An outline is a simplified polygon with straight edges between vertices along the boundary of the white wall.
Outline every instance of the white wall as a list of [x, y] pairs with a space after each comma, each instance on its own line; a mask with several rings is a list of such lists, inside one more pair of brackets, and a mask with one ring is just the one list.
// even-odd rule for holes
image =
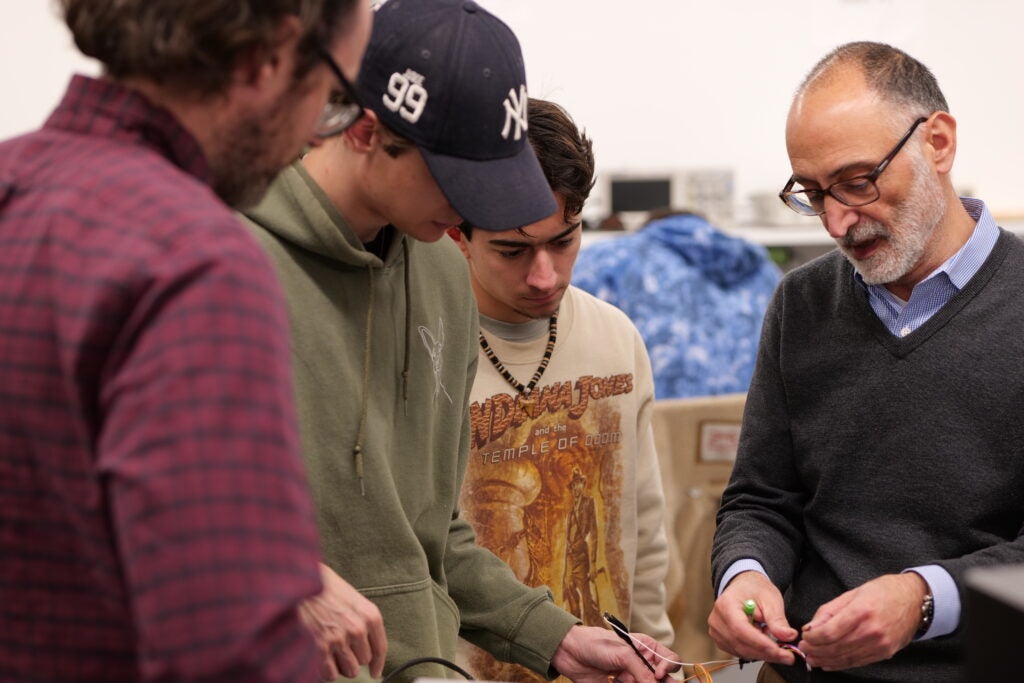
[[[867, 39], [891, 42], [920, 59], [935, 72], [959, 123], [959, 152], [954, 172], [956, 184], [986, 199], [995, 213], [1024, 215], [1024, 192], [1020, 192], [1024, 143], [1017, 124], [1024, 112], [1024, 50], [1020, 44], [1024, 4], [1016, 0], [929, 0], [689, 0], [479, 0], [515, 30], [524, 48], [531, 94], [555, 100], [567, 108], [594, 138], [600, 171], [733, 167], [738, 203], [753, 192], [776, 192], [789, 174], [782, 131], [791, 93], [808, 69], [832, 47], [850, 40]], [[56, 17], [49, 0], [0, 0], [0, 90], [5, 96], [0, 112], [0, 138], [35, 127], [55, 104], [72, 70], [96, 67], [77, 56], [66, 30]], [[597, 196], [589, 213], [596, 216], [604, 207]]]
[[834, 46], [852, 40], [877, 40], [895, 44], [932, 68], [959, 123], [959, 151], [954, 173], [955, 183], [984, 197], [997, 214], [1023, 214], [1024, 140], [1018, 125], [1024, 111], [1024, 48], [1021, 43], [1024, 4], [1016, 0], [734, 0], [634, 0], [630, 2], [583, 0], [480, 0], [518, 32], [523, 47], [532, 94], [561, 102], [593, 136], [600, 169], [643, 169], [647, 167], [734, 167], [737, 201], [754, 192], [777, 192], [790, 173], [784, 145], [784, 122], [792, 92], [812, 65]]
[[53, 0], [0, 0], [0, 102], [0, 140], [38, 127], [58, 102], [72, 73], [80, 72], [92, 75], [99, 73], [99, 67], [94, 61], [85, 59], [77, 50], [69, 32], [60, 19]]

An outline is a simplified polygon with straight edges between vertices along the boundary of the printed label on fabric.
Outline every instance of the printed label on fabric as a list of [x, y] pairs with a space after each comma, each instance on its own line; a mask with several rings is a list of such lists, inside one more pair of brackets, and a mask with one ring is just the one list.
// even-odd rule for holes
[[472, 440], [472, 448], [477, 449], [502, 437], [507, 430], [517, 428], [529, 421], [535, 420], [544, 414], [552, 415], [564, 413], [566, 418], [572, 421], [579, 421], [586, 413], [591, 401], [632, 393], [634, 386], [632, 373], [602, 377], [582, 376], [575, 382], [563, 382], [547, 385], [537, 390], [532, 398], [526, 399], [518, 395], [514, 397], [508, 394], [498, 394], [481, 403], [477, 401], [470, 406]]
[[[623, 415], [624, 405], [635, 406], [632, 400], [615, 400], [635, 392], [632, 373], [605, 377], [586, 376], [541, 387], [529, 398], [502, 393], [470, 404], [471, 452], [461, 499], [461, 511], [477, 532], [479, 542], [509, 565], [519, 579], [530, 586], [547, 585], [553, 592], [557, 603], [590, 625], [601, 625], [601, 611], [629, 614], [630, 579], [622, 550], [623, 444], [635, 444], [635, 414]], [[466, 654], [474, 675], [486, 680], [544, 680], [522, 668], [496, 661], [479, 650]]]
[[740, 430], [740, 423], [732, 422], [701, 422], [700, 427], [700, 445], [698, 457], [699, 462], [734, 462], [737, 454]]
[[383, 102], [388, 109], [399, 114], [402, 118], [414, 124], [418, 122], [424, 111], [429, 95], [423, 84], [424, 76], [411, 69], [407, 69], [404, 73], [395, 72], [391, 75], [388, 85], [388, 92], [382, 96]]

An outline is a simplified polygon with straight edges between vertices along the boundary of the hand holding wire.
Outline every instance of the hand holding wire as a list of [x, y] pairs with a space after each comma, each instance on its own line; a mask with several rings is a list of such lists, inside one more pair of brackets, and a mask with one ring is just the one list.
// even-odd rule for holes
[[783, 596], [766, 575], [757, 571], [745, 571], [736, 575], [721, 592], [708, 619], [709, 634], [720, 649], [748, 660], [758, 660], [785, 665], [793, 665], [798, 655], [787, 648], [779, 648], [779, 642], [792, 642], [799, 638], [799, 632], [790, 626], [786, 617]]
[[640, 648], [649, 651], [658, 659], [670, 663], [677, 667], [690, 666], [694, 673], [689, 676], [677, 677], [667, 673], [667, 677], [683, 682], [694, 680], [700, 683], [713, 683], [710, 673], [727, 667], [743, 663], [742, 660], [735, 659], [727, 660], [721, 660], [699, 663], [682, 662], [664, 656], [633, 636], [625, 625], [612, 615], [606, 612], [603, 617], [619, 637], [628, 642], [635, 652], [642, 658], [649, 668], [654, 669], [644, 655], [640, 652]]
[[[746, 599], [743, 604], [743, 610], [748, 619], [750, 624], [755, 626], [775, 641], [781, 648], [793, 652], [799, 659], [803, 661], [807, 671], [811, 671], [811, 666], [807, 660], [807, 655], [797, 646], [796, 641], [789, 642], [781, 641], [768, 630], [765, 622], [759, 622], [755, 620], [755, 614], [757, 607], [756, 601], [752, 599]], [[747, 661], [740, 658], [741, 665]]]
[[614, 631], [620, 638], [626, 642], [652, 673], [656, 673], [654, 666], [648, 660], [639, 649], [630, 635], [626, 626], [613, 615], [607, 612], [603, 612], [603, 617], [606, 622], [612, 626]]
[[[612, 677], [628, 683], [652, 683], [678, 668], [661, 661], [653, 670], [643, 656], [644, 665], [637, 661], [637, 650], [626, 646], [620, 640], [621, 636], [610, 633], [608, 629], [581, 625], [575, 625], [568, 630], [551, 659], [551, 665], [557, 672], [577, 683], [607, 683], [608, 678]], [[649, 637], [641, 634], [630, 634], [631, 642], [640, 647], [663, 655], [676, 656], [672, 652]]]

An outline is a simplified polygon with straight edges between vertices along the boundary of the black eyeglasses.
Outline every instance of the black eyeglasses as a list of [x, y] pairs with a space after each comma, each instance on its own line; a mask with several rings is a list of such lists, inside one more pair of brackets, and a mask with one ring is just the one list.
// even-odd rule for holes
[[314, 133], [317, 137], [326, 138], [338, 135], [354, 124], [363, 115], [363, 108], [358, 100], [354, 86], [350, 83], [332, 57], [325, 49], [321, 49], [320, 54], [341, 85], [341, 92], [333, 90], [315, 126]]
[[793, 175], [779, 194], [782, 201], [791, 209], [801, 215], [814, 216], [823, 214], [825, 210], [825, 196], [829, 195], [844, 205], [852, 207], [868, 205], [878, 200], [880, 196], [876, 181], [897, 154], [905, 145], [919, 125], [929, 119], [921, 116], [911, 126], [895, 146], [870, 173], [838, 182], [822, 189], [803, 188]]

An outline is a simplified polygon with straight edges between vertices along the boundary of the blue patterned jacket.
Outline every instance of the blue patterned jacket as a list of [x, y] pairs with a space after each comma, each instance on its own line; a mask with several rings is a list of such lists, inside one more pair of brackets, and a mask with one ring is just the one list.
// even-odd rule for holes
[[575, 285], [622, 309], [638, 328], [648, 348], [654, 372], [656, 399], [746, 392], [752, 376], [763, 316], [781, 273], [763, 247], [726, 235], [702, 218], [688, 213], [657, 219], [636, 232], [589, 245], [580, 252], [572, 278]]

